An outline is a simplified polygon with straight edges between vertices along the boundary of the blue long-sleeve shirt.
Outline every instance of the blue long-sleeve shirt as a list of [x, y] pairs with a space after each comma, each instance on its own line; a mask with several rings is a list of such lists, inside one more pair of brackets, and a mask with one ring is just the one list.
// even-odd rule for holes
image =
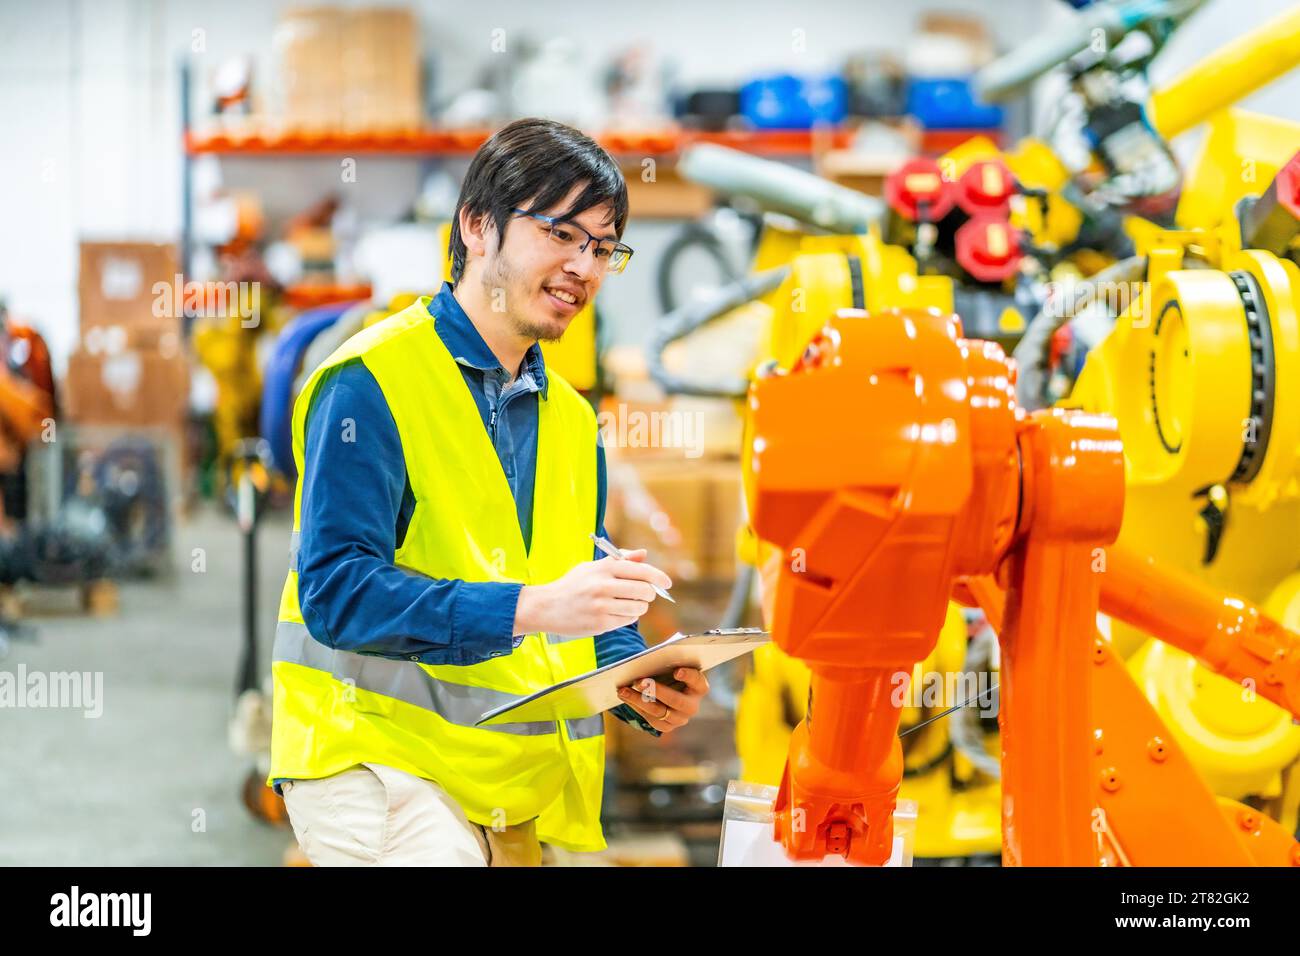
[[[432, 664], [468, 665], [509, 654], [522, 638], [512, 633], [521, 584], [428, 578], [406, 572], [392, 563], [412, 516], [415, 503], [396, 426], [377, 381], [361, 360], [354, 359], [328, 370], [318, 381], [306, 419], [298, 562], [300, 607], [309, 631], [316, 640], [334, 648]], [[429, 307], [437, 319], [435, 330], [460, 367], [513, 494], [525, 544], [531, 546], [538, 426], [538, 395], [546, 396], [547, 378], [540, 346], [532, 345], [512, 383], [446, 283]], [[597, 665], [601, 667], [645, 648], [644, 640], [634, 624], [595, 637]], [[596, 441], [597, 507], [591, 527], [603, 537], [607, 482], [603, 449]], [[614, 714], [657, 735], [632, 708], [620, 704]]]

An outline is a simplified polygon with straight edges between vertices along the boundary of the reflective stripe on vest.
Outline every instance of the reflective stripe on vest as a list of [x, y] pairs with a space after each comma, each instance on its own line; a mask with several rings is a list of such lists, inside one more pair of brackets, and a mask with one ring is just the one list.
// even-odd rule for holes
[[572, 640], [576, 640], [585, 639], [581, 636], [562, 635], [546, 632], [546, 639], [549, 644], [558, 644], [565, 643]]
[[[298, 664], [330, 673], [334, 678], [360, 689], [380, 694], [432, 711], [448, 722], [472, 728], [483, 713], [517, 698], [512, 695], [486, 688], [457, 684], [436, 679], [416, 662], [399, 660], [329, 648], [314, 639], [305, 625], [282, 621], [277, 626], [272, 660]], [[553, 720], [486, 725], [478, 729], [523, 735], [555, 734], [559, 728]], [[599, 715], [565, 722], [571, 739], [585, 739], [603, 734], [603, 717]]]

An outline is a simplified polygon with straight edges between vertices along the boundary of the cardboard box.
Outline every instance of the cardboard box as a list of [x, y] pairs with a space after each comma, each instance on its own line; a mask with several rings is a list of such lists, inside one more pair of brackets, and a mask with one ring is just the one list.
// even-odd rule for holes
[[996, 46], [985, 18], [981, 16], [959, 13], [936, 12], [922, 15], [919, 19], [917, 32], [923, 34], [938, 34], [950, 36], [962, 42], [970, 49], [973, 62], [978, 66], [990, 62], [996, 54]]
[[[83, 330], [94, 326], [154, 319], [155, 290], [156, 283], [174, 286], [179, 268], [174, 245], [125, 242], [81, 242], [80, 247], [79, 289], [81, 326]], [[175, 322], [177, 316], [165, 316]]]
[[358, 9], [315, 7], [288, 10], [279, 20], [274, 35], [281, 118], [286, 126], [307, 130], [361, 132], [391, 132], [419, 128], [423, 119], [421, 62], [418, 19], [411, 10], [401, 7]]
[[743, 515], [740, 462], [700, 460], [696, 463], [661, 459], [635, 459], [610, 462], [608, 473], [609, 489], [605, 526], [614, 543], [623, 548], [647, 548], [650, 560], [677, 581], [692, 582], [731, 581], [735, 572], [735, 536]]
[[636, 400], [610, 395], [602, 399], [597, 415], [597, 422], [608, 461], [632, 459], [674, 460], [688, 467], [699, 461], [709, 459], [737, 459], [740, 455], [744, 424], [735, 402], [729, 399], [687, 396], [674, 396], [666, 400]]
[[341, 103], [341, 124], [344, 131], [392, 133], [418, 130], [422, 124], [422, 111], [418, 95], [412, 92], [386, 92], [380, 89], [367, 89], [349, 88], [344, 94]]
[[82, 330], [80, 351], [95, 356], [109, 356], [131, 351], [153, 352], [166, 357], [175, 357], [183, 352], [183, 342], [180, 323], [177, 319], [151, 317], [128, 322], [95, 324]]
[[343, 20], [341, 10], [331, 7], [289, 9], [280, 18], [273, 34], [279, 89], [280, 113], [286, 125], [304, 130], [324, 132], [337, 129], [341, 115], [341, 97], [344, 87], [340, 66], [343, 49]]
[[182, 353], [168, 355], [155, 351], [123, 350], [113, 354], [93, 354], [81, 349], [69, 356], [64, 395], [69, 418], [78, 424], [181, 427], [187, 415], [189, 388], [188, 358]]
[[343, 121], [345, 129], [360, 131], [395, 131], [418, 128], [422, 123], [421, 64], [418, 20], [410, 9], [399, 7], [347, 10], [344, 16], [344, 44], [342, 68], [344, 88]]
[[708, 188], [683, 178], [669, 161], [657, 162], [653, 181], [648, 182], [642, 177], [646, 170], [639, 164], [623, 164], [623, 170], [628, 189], [630, 214], [637, 219], [658, 218], [697, 218], [711, 211], [715, 204], [714, 194]]

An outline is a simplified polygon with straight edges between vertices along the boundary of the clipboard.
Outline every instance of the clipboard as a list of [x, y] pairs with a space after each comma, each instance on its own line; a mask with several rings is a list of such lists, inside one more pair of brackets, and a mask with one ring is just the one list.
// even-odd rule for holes
[[684, 666], [706, 670], [750, 652], [769, 641], [768, 632], [755, 628], [737, 628], [676, 635], [659, 644], [633, 655], [489, 710], [476, 722], [476, 726], [507, 722], [575, 720], [593, 716], [625, 702], [618, 695], [618, 689], [648, 676], [669, 686], [682, 686], [671, 675], [676, 668]]

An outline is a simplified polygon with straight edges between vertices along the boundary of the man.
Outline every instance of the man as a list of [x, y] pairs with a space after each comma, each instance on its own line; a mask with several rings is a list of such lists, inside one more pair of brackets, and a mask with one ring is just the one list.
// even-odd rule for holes
[[[529, 118], [503, 128], [478, 150], [463, 184], [450, 239], [453, 283], [350, 339], [313, 373], [294, 407], [294, 452], [299, 472], [290, 573], [283, 592], [274, 653], [274, 720], [270, 779], [283, 795], [299, 843], [314, 864], [528, 865], [540, 862], [540, 840], [578, 851], [604, 848], [599, 819], [604, 759], [603, 718], [473, 726], [490, 707], [614, 661], [645, 647], [635, 623], [670, 580], [638, 550], [606, 558], [592, 547], [591, 532], [604, 536], [605, 466], [592, 408], [569, 384], [545, 367], [538, 341], [558, 339], [610, 272], [623, 269], [632, 251], [620, 241], [627, 219], [627, 185], [612, 158], [587, 136], [558, 123]], [[675, 688], [646, 682], [624, 691], [616, 715], [657, 734], [683, 725], [695, 714], [708, 683], [698, 670], [682, 669]]]

